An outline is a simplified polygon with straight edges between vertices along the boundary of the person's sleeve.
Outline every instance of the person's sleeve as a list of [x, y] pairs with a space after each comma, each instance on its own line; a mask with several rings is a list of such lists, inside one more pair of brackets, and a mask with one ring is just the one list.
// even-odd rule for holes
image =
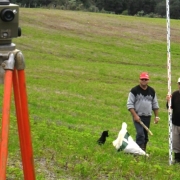
[[174, 105], [175, 95], [172, 95], [171, 100], [171, 109], [174, 109]]
[[169, 106], [168, 102], [166, 102], [166, 103], [166, 107], [168, 110]]
[[135, 97], [133, 93], [131, 91], [128, 96], [127, 104], [127, 108], [128, 110], [132, 108], [134, 109], [135, 107], [134, 108]]
[[159, 109], [159, 106], [156, 94], [155, 95], [155, 96], [153, 100], [152, 107], [152, 109]]

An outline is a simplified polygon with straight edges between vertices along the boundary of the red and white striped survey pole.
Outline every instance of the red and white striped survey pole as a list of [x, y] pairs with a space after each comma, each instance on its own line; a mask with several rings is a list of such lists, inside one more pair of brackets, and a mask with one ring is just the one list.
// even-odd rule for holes
[[[167, 69], [168, 85], [168, 95], [171, 95], [171, 62], [170, 45], [170, 13], [169, 4], [169, 0], [166, 0], [166, 11], [167, 27]], [[172, 162], [172, 122], [171, 120], [172, 116], [171, 105], [171, 101], [169, 101], [168, 117], [169, 131], [169, 163], [171, 166]]]

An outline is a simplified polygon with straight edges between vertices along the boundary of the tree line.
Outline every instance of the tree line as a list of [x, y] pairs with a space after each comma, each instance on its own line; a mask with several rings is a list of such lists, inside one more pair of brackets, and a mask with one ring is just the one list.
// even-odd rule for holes
[[[142, 16], [155, 17], [166, 17], [166, 0], [12, 0], [11, 3], [14, 3], [19, 5], [20, 6], [31, 8], [32, 7], [34, 8], [39, 7], [52, 8], [68, 10], [78, 10], [96, 12], [112, 13], [117, 14]], [[179, 19], [180, 17], [180, 0], [169, 0], [170, 14], [170, 18], [175, 19]]]

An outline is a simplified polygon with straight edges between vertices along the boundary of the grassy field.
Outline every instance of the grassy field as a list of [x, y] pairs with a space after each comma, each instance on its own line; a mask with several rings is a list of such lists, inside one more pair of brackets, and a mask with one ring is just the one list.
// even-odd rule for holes
[[[165, 97], [167, 93], [167, 64], [166, 19], [154, 19], [82, 12], [63, 11], [48, 9], [26, 9], [20, 8], [20, 26], [22, 30], [22, 36], [12, 40], [23, 53], [26, 61], [26, 75], [29, 111], [30, 116], [36, 176], [36, 180], [77, 180], [81, 179], [92, 180], [157, 180], [161, 179], [168, 180], [179, 180], [179, 165], [169, 166], [168, 129], [168, 116], [165, 104]], [[150, 137], [147, 150], [151, 157], [147, 158], [141, 156], [136, 157], [116, 151], [111, 142], [116, 139], [123, 121], [128, 124], [128, 131], [135, 139], [135, 131], [130, 115], [126, 107], [127, 96], [131, 88], [139, 83], [139, 74], [143, 71], [148, 71], [150, 75], [150, 86], [154, 87], [157, 93], [160, 107], [159, 115], [161, 119], [158, 125], [151, 123], [151, 130], [154, 135]], [[20, 151], [14, 106], [12, 97], [11, 120], [9, 143], [9, 154], [7, 170], [7, 180], [23, 179]], [[172, 68], [172, 91], [177, 89], [176, 81], [180, 74], [179, 70], [180, 40], [180, 21], [171, 19], [171, 46]], [[104, 146], [99, 146], [96, 142], [103, 130], [109, 130], [109, 136]]]

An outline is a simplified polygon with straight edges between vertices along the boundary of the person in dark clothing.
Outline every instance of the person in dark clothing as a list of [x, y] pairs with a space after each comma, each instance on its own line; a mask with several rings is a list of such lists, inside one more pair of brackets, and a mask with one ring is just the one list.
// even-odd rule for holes
[[[175, 91], [171, 94], [173, 95], [167, 95], [166, 99], [167, 101], [167, 105], [166, 103], [167, 108], [169, 107], [169, 103], [171, 104], [172, 114], [172, 146], [174, 154], [174, 163], [180, 163], [180, 79], [179, 77], [177, 82], [178, 84], [178, 90]], [[170, 101], [172, 102], [169, 102]]]
[[159, 120], [158, 113], [159, 106], [158, 104], [157, 97], [155, 91], [152, 87], [148, 86], [149, 78], [149, 76], [147, 72], [144, 72], [140, 74], [140, 76], [139, 85], [138, 85], [131, 89], [128, 96], [127, 105], [128, 110], [131, 112], [135, 128], [136, 128], [136, 142], [145, 152], [146, 150], [146, 146], [148, 141], [149, 141], [147, 132], [142, 126], [139, 122], [140, 122], [140, 119], [149, 129], [152, 113], [153, 110], [154, 112], [155, 118], [153, 122], [157, 124]]

